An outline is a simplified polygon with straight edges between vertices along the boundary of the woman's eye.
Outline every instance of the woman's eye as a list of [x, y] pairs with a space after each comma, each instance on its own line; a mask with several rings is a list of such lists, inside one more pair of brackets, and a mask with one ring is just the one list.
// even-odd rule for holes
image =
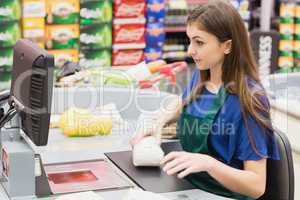
[[200, 46], [201, 46], [205, 43], [201, 41], [200, 41], [196, 41], [196, 44]]

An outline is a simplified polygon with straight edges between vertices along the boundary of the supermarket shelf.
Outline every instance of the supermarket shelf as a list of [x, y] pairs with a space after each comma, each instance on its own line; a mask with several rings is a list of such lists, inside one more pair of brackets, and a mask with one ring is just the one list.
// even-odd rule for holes
[[166, 27], [164, 28], [165, 32], [167, 32], [171, 33], [172, 31], [172, 33], [175, 32], [185, 32], [186, 31], [186, 27], [184, 26], [179, 26], [177, 27]]
[[[209, 0], [186, 0], [187, 4], [191, 4], [189, 5], [196, 4], [207, 3]], [[168, 2], [173, 0], [167, 0]]]

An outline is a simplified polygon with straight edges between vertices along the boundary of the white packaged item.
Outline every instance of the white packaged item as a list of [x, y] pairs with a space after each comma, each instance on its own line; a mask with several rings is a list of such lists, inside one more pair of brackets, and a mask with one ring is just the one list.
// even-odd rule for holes
[[163, 158], [164, 157], [164, 153], [160, 146], [160, 144], [155, 137], [151, 136], [147, 137], [146, 137], [133, 147], [133, 164], [136, 166], [160, 166], [160, 162]]

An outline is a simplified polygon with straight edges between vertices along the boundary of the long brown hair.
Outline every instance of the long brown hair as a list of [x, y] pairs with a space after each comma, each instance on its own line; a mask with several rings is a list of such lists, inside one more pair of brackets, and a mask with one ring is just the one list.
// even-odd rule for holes
[[[209, 3], [203, 4], [191, 11], [188, 17], [187, 22], [188, 25], [196, 25], [201, 30], [203, 30], [216, 36], [220, 43], [224, 42], [228, 40], [232, 40], [231, 52], [225, 56], [222, 68], [222, 80], [227, 92], [238, 95], [240, 100], [242, 115], [247, 129], [251, 144], [256, 153], [260, 154], [257, 150], [253, 135], [250, 130], [247, 122], [250, 117], [256, 121], [268, 134], [273, 134], [270, 119], [270, 113], [269, 106], [262, 101], [261, 97], [266, 95], [259, 78], [258, 69], [250, 44], [248, 33], [241, 17], [234, 7], [231, 4], [221, 0], [210, 0]], [[205, 82], [209, 81], [210, 77], [210, 70], [201, 70], [199, 82], [193, 90], [191, 94], [183, 104], [185, 106], [197, 98], [203, 91]], [[254, 80], [255, 84], [260, 86], [258, 90], [249, 87], [249, 80]]]

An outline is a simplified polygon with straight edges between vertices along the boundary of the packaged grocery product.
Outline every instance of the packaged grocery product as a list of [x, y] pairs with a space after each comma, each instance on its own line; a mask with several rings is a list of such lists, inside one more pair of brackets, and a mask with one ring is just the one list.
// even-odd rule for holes
[[18, 0], [1, 0], [0, 3], [0, 23], [8, 21], [12, 21], [19, 20], [21, 17], [21, 8], [20, 1]]
[[147, 24], [146, 33], [146, 46], [149, 47], [161, 47], [163, 46], [165, 37], [164, 26], [162, 23], [149, 23]]
[[300, 51], [298, 50], [296, 51], [295, 49], [294, 54], [294, 67], [300, 68]]
[[46, 47], [45, 46], [45, 19], [40, 17], [39, 18], [35, 17], [33, 18], [23, 18], [22, 23], [23, 37], [32, 41], [36, 43], [42, 48]]
[[79, 19], [79, 9], [80, 5], [78, 0], [48, 0], [46, 1], [47, 17], [47, 23], [52, 24], [73, 24], [78, 23]]
[[279, 27], [280, 34], [287, 35], [293, 35], [295, 30], [294, 29], [294, 24], [283, 24], [281, 23]]
[[22, 12], [23, 18], [28, 18], [37, 17], [42, 18], [46, 16], [46, 0], [22, 0]]
[[74, 107], [67, 110], [64, 113], [63, 112], [59, 121], [59, 126], [63, 131], [63, 132], [66, 136], [73, 137], [85, 137], [99, 135], [108, 135], [111, 133], [112, 127], [112, 119], [108, 117], [103, 117], [95, 115], [88, 110]]
[[294, 61], [293, 54], [291, 53], [287, 53], [285, 54], [281, 52], [280, 55], [279, 59], [278, 60], [278, 66], [281, 68], [290, 68], [294, 66]]
[[0, 70], [1, 71], [11, 71], [11, 70], [13, 63], [13, 48], [9, 47], [10, 48], [0, 48], [0, 68], [3, 70]]
[[73, 24], [69, 25], [50, 25], [46, 26], [46, 47], [49, 49], [67, 49], [78, 48], [79, 38], [79, 25]]
[[146, 8], [146, 1], [144, 0], [114, 0], [114, 11], [113, 13], [115, 18], [136, 18], [143, 17], [145, 16]]
[[113, 50], [112, 61], [112, 65], [115, 66], [125, 66], [138, 64], [144, 60], [144, 50], [142, 49], [123, 50], [122, 50], [115, 49]]
[[113, 27], [113, 44], [131, 43], [140, 44], [145, 44], [145, 24], [141, 23], [134, 23], [132, 24], [114, 24]]
[[112, 44], [112, 31], [111, 24], [92, 24], [94, 25], [82, 26], [80, 28], [80, 48], [83, 49], [92, 49], [107, 48], [111, 48]]
[[69, 61], [77, 63], [79, 59], [79, 51], [76, 49], [64, 49], [60, 50], [48, 50], [48, 52], [54, 56], [55, 62], [55, 66], [59, 68], [62, 67], [65, 62]]
[[14, 45], [15, 45], [16, 41], [21, 37], [21, 32], [19, 23], [14, 21], [9, 21], [11, 22], [5, 22], [0, 25], [0, 48], [3, 47], [10, 47]]
[[110, 67], [111, 65], [111, 50], [81, 50], [80, 52], [79, 59], [80, 57], [79, 63], [80, 67], [85, 68], [105, 67]]
[[294, 40], [280, 40], [279, 45], [279, 50], [284, 51], [293, 51], [294, 47]]
[[156, 22], [163, 22], [166, 14], [166, 0], [147, 0], [147, 10], [146, 14], [147, 18], [147, 21], [151, 23]]
[[284, 18], [294, 17], [295, 15], [295, 4], [293, 3], [281, 3], [280, 8], [280, 16]]
[[161, 48], [146, 48], [145, 51], [145, 60], [147, 63], [150, 62], [158, 60], [162, 58], [162, 52]]
[[300, 52], [300, 40], [294, 40], [294, 44], [293, 49], [295, 52]]
[[1, 70], [1, 66], [0, 69], [0, 91], [6, 90], [10, 89], [11, 77], [11, 72], [5, 72]]
[[111, 22], [112, 20], [112, 2], [109, 0], [105, 0], [103, 1], [90, 1], [82, 2], [80, 6], [80, 24], [83, 25], [91, 25], [93, 24], [107, 22]]

